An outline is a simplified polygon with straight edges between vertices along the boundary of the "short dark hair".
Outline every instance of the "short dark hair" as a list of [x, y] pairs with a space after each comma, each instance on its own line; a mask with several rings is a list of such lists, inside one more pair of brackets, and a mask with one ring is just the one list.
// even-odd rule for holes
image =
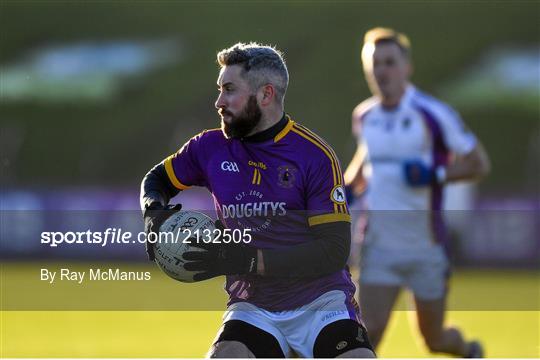
[[244, 69], [242, 73], [252, 88], [256, 89], [268, 83], [272, 84], [276, 90], [276, 99], [283, 103], [289, 80], [289, 76], [282, 52], [271, 46], [262, 45], [252, 42], [248, 44], [242, 43], [238, 43], [229, 48], [221, 50], [217, 55], [217, 61], [220, 67], [239, 65]]
[[410, 57], [411, 51], [411, 44], [409, 38], [404, 34], [396, 31], [390, 28], [377, 27], [367, 31], [364, 37], [364, 46], [367, 44], [371, 44], [376, 45], [382, 43], [393, 43], [397, 45], [405, 56]]

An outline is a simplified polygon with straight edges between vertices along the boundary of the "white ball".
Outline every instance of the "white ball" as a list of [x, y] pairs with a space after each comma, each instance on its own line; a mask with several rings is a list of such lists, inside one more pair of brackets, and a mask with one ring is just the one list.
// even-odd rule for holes
[[185, 252], [192, 251], [204, 251], [183, 241], [191, 236], [191, 242], [207, 242], [212, 241], [216, 233], [214, 221], [208, 216], [202, 213], [193, 211], [178, 211], [166, 220], [160, 227], [160, 240], [154, 244], [155, 261], [161, 270], [173, 279], [183, 282], [194, 282], [193, 276], [199, 272], [190, 271], [186, 271], [183, 266], [185, 262], [182, 256]]

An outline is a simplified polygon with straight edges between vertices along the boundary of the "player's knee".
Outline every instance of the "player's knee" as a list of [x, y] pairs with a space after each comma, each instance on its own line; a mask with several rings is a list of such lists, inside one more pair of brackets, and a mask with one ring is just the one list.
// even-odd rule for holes
[[249, 350], [247, 346], [242, 343], [238, 341], [222, 341], [214, 344], [207, 355], [208, 358], [255, 358], [254, 354]]

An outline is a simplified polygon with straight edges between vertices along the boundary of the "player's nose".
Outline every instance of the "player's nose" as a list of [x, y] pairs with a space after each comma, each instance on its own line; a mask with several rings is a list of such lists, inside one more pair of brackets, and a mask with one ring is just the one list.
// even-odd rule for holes
[[223, 98], [222, 94], [220, 93], [217, 98], [214, 105], [215, 105], [215, 108], [219, 110], [219, 109], [223, 109], [227, 106], [226, 105]]

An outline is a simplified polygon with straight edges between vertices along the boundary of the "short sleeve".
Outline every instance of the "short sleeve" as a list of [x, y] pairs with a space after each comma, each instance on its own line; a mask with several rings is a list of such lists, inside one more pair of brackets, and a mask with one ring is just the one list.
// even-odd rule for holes
[[343, 185], [343, 177], [338, 159], [333, 152], [325, 149], [324, 154], [317, 161], [313, 163], [307, 177], [306, 191], [307, 199], [308, 222], [310, 226], [340, 221], [346, 221], [350, 222], [350, 216], [346, 201], [345, 191]]
[[180, 149], [180, 150], [164, 160], [165, 169], [170, 180], [175, 187], [181, 190], [183, 190], [191, 186], [206, 186], [206, 178], [202, 164], [204, 164], [204, 149], [202, 145], [203, 137], [204, 132], [188, 140]]
[[472, 151], [477, 144], [477, 140], [475, 136], [465, 125], [458, 112], [447, 106], [439, 110], [440, 116], [438, 116], [444, 140], [446, 145], [450, 151], [459, 155], [464, 155]]
[[352, 126], [351, 130], [354, 137], [358, 140], [362, 135], [362, 129], [365, 116], [371, 111], [378, 102], [377, 98], [372, 97], [357, 105], [353, 110], [352, 115]]

